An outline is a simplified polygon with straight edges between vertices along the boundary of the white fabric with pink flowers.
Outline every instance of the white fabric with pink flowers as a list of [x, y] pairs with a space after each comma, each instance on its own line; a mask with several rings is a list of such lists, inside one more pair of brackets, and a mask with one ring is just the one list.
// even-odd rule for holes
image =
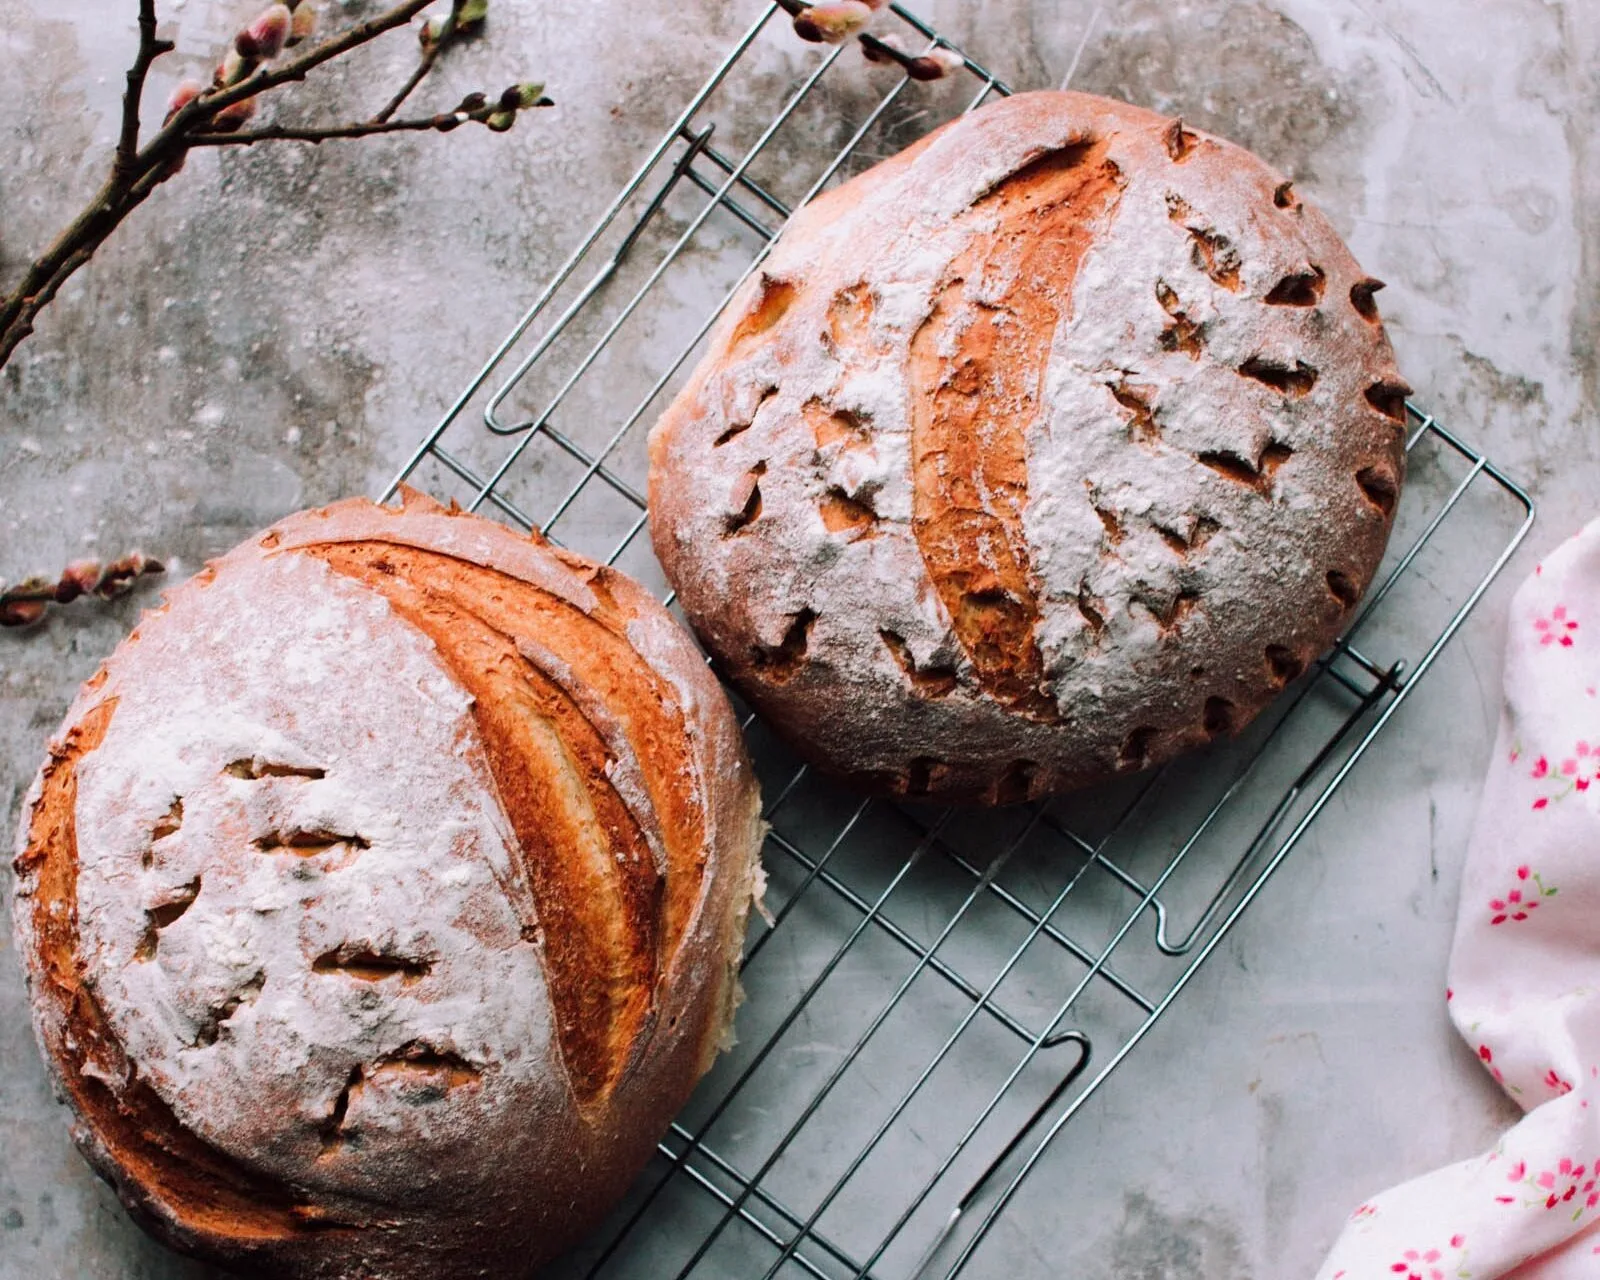
[[1598, 520], [1545, 561], [1517, 593], [1511, 608], [1503, 717], [1466, 863], [1446, 996], [1450, 1015], [1487, 1070], [1527, 1114], [1491, 1151], [1386, 1191], [1355, 1210], [1317, 1280], [1596, 1280], [1600, 1275], [1600, 695], [1600, 524]]

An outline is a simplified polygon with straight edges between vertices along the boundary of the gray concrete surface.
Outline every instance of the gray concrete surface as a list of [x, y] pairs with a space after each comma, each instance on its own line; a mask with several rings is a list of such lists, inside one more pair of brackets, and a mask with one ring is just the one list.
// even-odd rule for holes
[[[65, 292], [0, 378], [0, 575], [10, 578], [138, 545], [188, 571], [285, 511], [346, 493], [374, 491], [487, 352], [756, 5], [496, 0], [492, 36], [450, 63], [427, 102], [528, 74], [544, 76], [561, 106], [512, 132], [206, 154], [159, 192]], [[1288, 172], [1332, 216], [1368, 269], [1390, 282], [1381, 302], [1405, 371], [1424, 401], [1534, 490], [1543, 514], [1513, 578], [1600, 507], [1600, 12], [1585, 0], [1123, 0], [989, 0], [981, 6], [939, 0], [920, 8], [1021, 88], [1058, 83], [1087, 30], [1075, 84], [1169, 111], [1249, 145]], [[969, 1274], [1124, 1280], [1267, 1280], [1311, 1273], [1350, 1208], [1381, 1185], [1482, 1148], [1510, 1114], [1445, 1020], [1441, 993], [1461, 855], [1495, 718], [1505, 580], [1179, 1006], [1033, 1176]], [[0, 278], [10, 278], [92, 189], [108, 155], [122, 70], [133, 44], [132, 2], [0, 0]], [[207, 1273], [146, 1241], [74, 1153], [36, 1055], [14, 952], [0, 945], [0, 1277], [197, 1277]], [[0, 806], [9, 820], [73, 691], [155, 598], [149, 589], [112, 607], [64, 609], [40, 630], [0, 634]], [[380, 102], [413, 53], [406, 40], [305, 86], [292, 110], [331, 117]], [[180, 47], [154, 77], [157, 104], [177, 75], [209, 69], [241, 9], [204, 0], [167, 0], [160, 8]]]

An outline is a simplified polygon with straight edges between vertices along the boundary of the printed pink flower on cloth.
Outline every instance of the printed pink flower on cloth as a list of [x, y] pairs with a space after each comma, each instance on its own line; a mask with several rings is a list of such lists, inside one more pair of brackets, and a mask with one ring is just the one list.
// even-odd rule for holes
[[1575, 643], [1574, 633], [1579, 630], [1579, 623], [1569, 618], [1567, 606], [1563, 604], [1554, 607], [1548, 616], [1541, 616], [1534, 619], [1533, 626], [1540, 635], [1540, 643], [1545, 646], [1556, 644], [1566, 647], [1573, 647]]
[[1544, 1083], [1559, 1095], [1571, 1092], [1573, 1088], [1573, 1084], [1562, 1077], [1555, 1068], [1551, 1068], [1544, 1077]]
[[1548, 756], [1541, 754], [1529, 769], [1528, 777], [1536, 781], [1548, 781], [1555, 787], [1549, 793], [1537, 796], [1532, 805], [1533, 810], [1543, 810], [1552, 803], [1565, 799], [1570, 795], [1587, 791], [1600, 775], [1600, 751], [1591, 748], [1588, 738], [1578, 738], [1569, 752], [1558, 755], [1554, 761]]
[[[1409, 1180], [1368, 1198], [1347, 1221], [1317, 1280], [1466, 1280], [1600, 1280], [1600, 942], [1600, 651], [1585, 642], [1588, 620], [1600, 614], [1600, 520], [1552, 553], [1521, 586], [1510, 608], [1502, 722], [1466, 855], [1444, 1007], [1482, 1066], [1527, 1113], [1489, 1152], [1437, 1170], [1394, 1169]], [[1464, 1090], [1459, 1105], [1468, 1113], [1480, 1101]], [[1470, 1270], [1463, 1248], [1472, 1240]]]
[[1502, 1085], [1506, 1083], [1502, 1069], [1494, 1065], [1492, 1052], [1488, 1044], [1479, 1044], [1477, 1048], [1478, 1055], [1480, 1059], [1490, 1071], [1495, 1080]]
[[1543, 900], [1554, 896], [1560, 891], [1554, 886], [1546, 886], [1539, 874], [1533, 873], [1528, 865], [1524, 864], [1515, 869], [1517, 878], [1522, 883], [1501, 896], [1490, 899], [1488, 906], [1491, 913], [1490, 926], [1498, 926], [1510, 922], [1526, 921]]
[[1522, 1202], [1528, 1207], [1542, 1207], [1548, 1211], [1565, 1206], [1572, 1209], [1575, 1219], [1600, 1205], [1600, 1170], [1596, 1170], [1592, 1163], [1575, 1163], [1570, 1157], [1562, 1157], [1553, 1169], [1546, 1169], [1536, 1174], [1527, 1174], [1524, 1162], [1520, 1161], [1513, 1167], [1525, 1176], [1513, 1180], [1526, 1185], [1531, 1190], [1531, 1197]]
[[1449, 1258], [1443, 1249], [1436, 1247], [1421, 1250], [1413, 1248], [1404, 1250], [1399, 1259], [1389, 1264], [1388, 1271], [1392, 1276], [1403, 1276], [1407, 1280], [1445, 1280], [1449, 1277], [1459, 1280], [1470, 1280], [1471, 1274], [1466, 1268], [1465, 1237], [1458, 1233], [1450, 1238], [1449, 1247], [1457, 1256]]

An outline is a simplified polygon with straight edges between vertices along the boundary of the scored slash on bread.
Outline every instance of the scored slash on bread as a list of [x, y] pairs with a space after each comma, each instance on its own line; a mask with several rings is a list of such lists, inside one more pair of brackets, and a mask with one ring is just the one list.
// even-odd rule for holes
[[1405, 394], [1365, 276], [1327, 221], [1249, 152], [1151, 112], [1081, 93], [1021, 93], [955, 121], [800, 210], [714, 334], [706, 358], [651, 433], [651, 520], [655, 546], [691, 622], [723, 672], [769, 722], [822, 768], [879, 792], [949, 801], [1012, 802], [1085, 785], [1240, 730], [1335, 637], [1371, 580], [1387, 541], [1404, 472]]
[[24, 808], [14, 914], [40, 1039], [90, 1160], [162, 1239], [236, 1269], [275, 1277], [525, 1275], [600, 1217], [635, 1175], [729, 1033], [746, 910], [760, 883], [758, 792], [731, 709], [691, 641], [648, 594], [618, 572], [408, 492], [400, 510], [356, 500], [286, 518], [169, 594], [83, 689]]

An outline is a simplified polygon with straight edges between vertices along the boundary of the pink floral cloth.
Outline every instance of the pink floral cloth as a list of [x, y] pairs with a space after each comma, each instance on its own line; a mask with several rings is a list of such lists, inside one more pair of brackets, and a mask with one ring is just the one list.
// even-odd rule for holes
[[1505, 708], [1466, 863], [1446, 997], [1451, 1018], [1495, 1080], [1528, 1113], [1491, 1151], [1386, 1191], [1355, 1211], [1316, 1280], [1597, 1280], [1600, 1276], [1600, 695], [1600, 526], [1599, 520], [1546, 559], [1512, 601], [1505, 679]]

